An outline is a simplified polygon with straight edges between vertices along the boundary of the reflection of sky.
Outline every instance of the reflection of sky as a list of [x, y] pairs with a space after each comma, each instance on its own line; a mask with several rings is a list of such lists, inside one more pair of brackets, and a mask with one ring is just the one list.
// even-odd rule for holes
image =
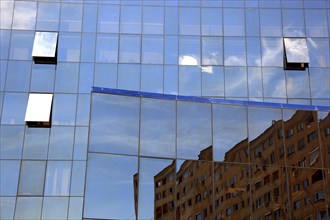
[[15, 6], [13, 24], [13, 28], [20, 29], [32, 29], [35, 27], [36, 11], [37, 7], [37, 3], [35, 2], [21, 2], [17, 1], [19, 2], [15, 2]]

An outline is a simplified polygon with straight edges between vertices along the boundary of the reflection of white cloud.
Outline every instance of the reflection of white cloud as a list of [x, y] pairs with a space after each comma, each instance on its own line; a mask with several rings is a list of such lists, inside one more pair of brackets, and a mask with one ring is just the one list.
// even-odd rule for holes
[[243, 60], [243, 57], [233, 56], [228, 56], [225, 60], [225, 65], [232, 66], [244, 66], [246, 64], [245, 60], [245, 56]]
[[263, 40], [262, 38], [262, 45], [263, 49], [262, 52], [263, 52], [262, 57], [262, 61], [264, 66], [273, 66], [279, 64], [278, 62], [283, 63], [279, 61], [279, 57], [280, 57], [282, 62], [283, 45], [281, 39], [268, 39], [264, 38]]
[[4, 1], [0, 1], [0, 27], [3, 28], [10, 28], [11, 24], [12, 16], [11, 17], [12, 13], [13, 7], [14, 2]]
[[15, 5], [14, 15], [13, 26], [14, 29], [34, 29], [35, 25], [36, 15], [37, 3], [35, 2], [16, 2]]
[[213, 66], [203, 66], [202, 68], [201, 66], [201, 70], [203, 73], [212, 74], [213, 74]]
[[194, 56], [184, 55], [182, 56], [180, 56], [179, 59], [179, 65], [198, 65], [198, 61]]

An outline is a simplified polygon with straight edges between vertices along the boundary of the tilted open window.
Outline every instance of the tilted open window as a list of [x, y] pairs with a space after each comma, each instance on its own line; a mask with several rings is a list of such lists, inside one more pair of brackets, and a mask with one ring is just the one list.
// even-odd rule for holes
[[57, 62], [57, 49], [58, 33], [54, 32], [36, 32], [35, 35], [32, 54], [33, 59], [35, 63], [48, 64], [56, 64]]
[[310, 61], [308, 52], [307, 43], [305, 38], [284, 38], [284, 69], [287, 70], [305, 70], [308, 66]]
[[26, 112], [25, 117], [25, 121], [27, 126], [32, 127], [50, 127], [51, 125], [51, 118], [52, 108], [53, 94], [31, 93], [29, 96]]

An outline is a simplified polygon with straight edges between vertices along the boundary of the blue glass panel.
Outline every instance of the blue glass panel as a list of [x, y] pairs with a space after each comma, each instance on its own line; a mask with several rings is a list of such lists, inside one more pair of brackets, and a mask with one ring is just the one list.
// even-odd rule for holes
[[304, 13], [305, 12], [301, 9], [284, 9], [286, 10], [282, 10], [283, 26], [283, 36], [288, 37], [304, 37], [305, 35]]
[[200, 65], [201, 50], [200, 43], [200, 37], [190, 36], [180, 36], [179, 41], [179, 65]]
[[0, 58], [3, 59], [8, 59], [9, 54], [10, 36], [10, 30], [0, 30], [0, 36], [1, 40], [0, 45]]
[[59, 26], [60, 5], [59, 3], [43, 2], [39, 2], [38, 6], [37, 21], [36, 29], [38, 30], [49, 31], [57, 31]]
[[201, 70], [202, 74], [202, 96], [224, 96], [224, 74], [223, 67], [209, 66], [203, 66]]
[[86, 162], [84, 161], [73, 161], [72, 168], [71, 185], [70, 196], [83, 196], [84, 194], [85, 179], [86, 169]]
[[154, 36], [146, 35], [142, 37], [142, 63], [147, 64], [163, 64], [163, 51], [164, 45], [163, 47], [164, 41], [164, 40], [162, 36]]
[[263, 97], [262, 78], [262, 72], [260, 67], [249, 67], [248, 70], [248, 93], [250, 98], [255, 97], [259, 98]]
[[77, 96], [74, 94], [55, 94], [54, 97], [53, 103], [52, 124], [55, 125], [73, 125], [75, 124], [76, 106]]
[[94, 85], [96, 86], [112, 88], [116, 88], [117, 82], [117, 66], [116, 64], [112, 64], [96, 63], [95, 66]]
[[24, 93], [5, 93], [4, 97], [2, 114], [1, 121], [2, 124], [25, 124], [24, 117], [25, 119], [25, 114], [27, 103], [28, 98], [28, 94]]
[[221, 36], [223, 31], [222, 30], [223, 26], [222, 21], [222, 12], [221, 8], [202, 8], [202, 15], [201, 19], [202, 25], [202, 35], [215, 36]]
[[54, 90], [54, 85], [55, 71], [56, 67], [55, 65], [41, 64], [34, 64], [32, 67], [32, 72], [30, 90], [32, 92], [53, 92]]
[[7, 62], [8, 64], [7, 60], [0, 60], [0, 91], [4, 91], [6, 77], [7, 69]]
[[76, 160], [86, 160], [87, 155], [87, 151], [88, 133], [88, 128], [86, 127], [76, 127], [75, 133], [74, 146], [74, 152], [73, 159]]
[[180, 14], [179, 17], [179, 31], [180, 35], [200, 35], [200, 9], [198, 8], [188, 8], [182, 7], [178, 9]]
[[78, 89], [78, 84], [79, 68], [79, 64], [77, 63], [58, 63], [56, 70], [55, 87], [55, 92], [64, 93], [76, 93]]
[[81, 51], [81, 59], [80, 57], [81, 62], [94, 62], [95, 57], [94, 53], [95, 54], [95, 34], [91, 33], [84, 33], [82, 34]]
[[261, 36], [282, 36], [282, 27], [281, 14], [281, 10], [277, 9], [261, 9], [260, 12], [260, 22]]
[[330, 65], [330, 49], [329, 42], [328, 38], [308, 38], [307, 43], [308, 50], [310, 59], [310, 67], [329, 67]]
[[89, 150], [95, 152], [104, 152], [136, 155], [138, 152], [139, 119], [139, 100], [132, 97], [97, 94], [93, 94], [92, 99], [92, 106], [93, 110], [91, 115], [90, 136], [90, 141]]
[[223, 65], [223, 38], [219, 37], [202, 37], [202, 65]]
[[222, 5], [222, 0], [201, 0], [201, 3], [202, 7], [221, 7]]
[[251, 8], [247, 8], [245, 11], [246, 32], [246, 35], [249, 36], [260, 36], [260, 32], [259, 15], [259, 10], [257, 9]]
[[107, 33], [118, 33], [119, 31], [119, 21], [120, 7], [117, 5], [106, 5], [100, 4], [98, 8], [98, 32]]
[[41, 215], [42, 203], [42, 197], [18, 197], [17, 200], [17, 204], [15, 214], [15, 219], [40, 219]]
[[[0, 215], [0, 219], [12, 219], [14, 218], [14, 214], [16, 201], [16, 197], [0, 197], [0, 211], [1, 209]], [[2, 17], [1, 18], [2, 20]]]
[[0, 28], [6, 29], [10, 29], [12, 25], [12, 20], [14, 4], [14, 1], [1, 1], [0, 8], [0, 18], [1, 22], [0, 23]]
[[26, 159], [47, 159], [48, 152], [48, 148], [49, 136], [50, 129], [44, 128], [27, 128], [24, 141], [23, 158]]
[[29, 196], [33, 195], [36, 196], [42, 196], [43, 194], [45, 176], [46, 166], [46, 161], [22, 161], [20, 177], [19, 182], [19, 186], [18, 195], [22, 195]]
[[303, 8], [304, 2], [304, 0], [292, 0], [288, 1], [282, 1], [282, 8]]
[[280, 38], [263, 38], [261, 39], [262, 51], [262, 65], [265, 66], [283, 66], [283, 40]]
[[149, 92], [162, 93], [163, 93], [163, 66], [159, 65], [142, 65], [141, 68], [141, 91]]
[[263, 68], [263, 82], [264, 96], [270, 98], [286, 98], [286, 92], [285, 75], [284, 70], [281, 68]]
[[310, 76], [311, 94], [312, 98], [320, 98], [329, 99], [330, 97], [330, 72], [329, 68], [310, 68]]
[[0, 196], [16, 196], [17, 192], [18, 183], [20, 167], [20, 161], [18, 160], [0, 160]]
[[121, 35], [120, 38], [120, 47], [119, 62], [122, 63], [140, 63], [140, 46], [141, 42], [140, 37], [139, 35]]
[[235, 7], [240, 8], [244, 7], [244, 2], [246, 1], [242, 0], [223, 0], [223, 6], [226, 7]]
[[179, 6], [192, 6], [196, 7], [200, 6], [200, 0], [192, 0], [188, 1], [184, 0], [179, 0]]
[[225, 70], [225, 96], [228, 97], [247, 97], [247, 71], [245, 67], [226, 67]]
[[177, 35], [178, 33], [179, 26], [178, 22], [179, 20], [178, 16], [179, 16], [178, 8], [176, 7], [166, 7], [165, 10], [165, 34], [173, 34]]
[[12, 31], [11, 42], [9, 58], [15, 60], [31, 60], [32, 49], [34, 38], [34, 32], [28, 31]]
[[227, 66], [246, 66], [246, 49], [245, 51], [246, 45], [245, 38], [239, 37], [225, 37], [224, 40], [224, 64]]
[[60, 30], [63, 31], [81, 31], [82, 27], [82, 15], [83, 9], [82, 4], [78, 4], [62, 3], [61, 8], [61, 13]]
[[245, 33], [244, 11], [243, 9], [237, 9], [225, 8], [224, 11], [224, 34], [227, 36], [243, 36]]
[[140, 65], [136, 64], [119, 64], [118, 67], [118, 87], [119, 89], [123, 89], [139, 91], [140, 89]]
[[88, 126], [89, 121], [90, 105], [90, 95], [88, 94], [78, 94], [77, 112], [76, 121], [76, 125], [81, 126]]
[[8, 63], [7, 76], [5, 90], [8, 91], [28, 91], [30, 86], [31, 65], [31, 62], [27, 61], [9, 61]]
[[142, 10], [141, 6], [123, 6], [121, 7], [120, 24], [120, 32], [123, 33], [130, 33], [137, 34], [141, 33]]
[[259, 2], [259, 6], [263, 8], [280, 8], [281, 6], [281, 0], [260, 0]]
[[164, 7], [144, 7], [143, 10], [143, 33], [146, 34], [163, 34], [164, 32]]
[[168, 94], [177, 95], [178, 93], [178, 66], [164, 66], [164, 94]]
[[104, 62], [117, 63], [118, 57], [118, 35], [112, 34], [99, 34], [97, 35], [96, 52], [96, 62]]
[[97, 5], [95, 4], [84, 4], [83, 17], [83, 27], [82, 31], [85, 32], [96, 32], [97, 24], [97, 14], [98, 10], [97, 9]]
[[247, 65], [250, 66], [261, 66], [261, 45], [260, 38], [246, 38], [247, 57]]
[[78, 88], [79, 93], [90, 93], [91, 89], [92, 85], [93, 87], [94, 64], [90, 63], [80, 63], [80, 67], [79, 82], [79, 90]]
[[0, 159], [21, 159], [23, 141], [24, 131], [24, 127], [22, 126], [1, 126], [0, 129], [1, 130], [0, 135]]
[[308, 71], [286, 71], [286, 72], [287, 94], [288, 98], [310, 98], [311, 93], [310, 92], [310, 87], [309, 80]]
[[69, 209], [68, 220], [73, 220], [82, 219], [83, 207], [83, 197], [70, 197], [69, 205]]
[[194, 66], [180, 66], [179, 69], [179, 95], [188, 95], [201, 96], [201, 72], [200, 67]]
[[178, 36], [166, 36], [165, 37], [164, 55], [165, 56], [164, 61], [165, 64], [178, 64]]
[[71, 160], [72, 158], [73, 152], [74, 132], [74, 127], [67, 127], [53, 126], [51, 130], [49, 146], [48, 159], [55, 160]]
[[[47, 164], [46, 178], [44, 195], [47, 196], [69, 196], [70, 185], [71, 169], [71, 163], [73, 162], [67, 161], [48, 161]], [[46, 214], [53, 217], [51, 218], [54, 219], [56, 215], [50, 215], [51, 211], [49, 209]], [[54, 204], [53, 210], [56, 209], [56, 205]], [[45, 202], [44, 205], [45, 207]]]
[[30, 30], [35, 28], [36, 19], [37, 7], [37, 2], [17, 1], [19, 2], [15, 2], [14, 14], [13, 23], [13, 29], [19, 29]]
[[59, 35], [58, 50], [58, 61], [76, 62], [80, 60], [80, 48], [81, 42], [80, 44], [81, 39], [81, 35], [77, 33], [62, 33]]
[[55, 219], [59, 220], [63, 220], [67, 219], [68, 209], [69, 198], [67, 197], [45, 197], [44, 200], [43, 204], [42, 217], [43, 220], [53, 220]]

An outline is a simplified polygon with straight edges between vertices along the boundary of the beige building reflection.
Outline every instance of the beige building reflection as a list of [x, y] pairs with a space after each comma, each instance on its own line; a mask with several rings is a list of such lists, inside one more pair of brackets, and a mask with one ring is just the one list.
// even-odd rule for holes
[[[246, 139], [232, 147], [226, 154], [223, 162], [213, 162], [213, 147], [210, 146], [201, 151], [196, 161], [174, 162], [154, 176], [154, 219], [185, 219], [189, 220], [212, 219], [249, 219], [252, 214], [254, 219], [304, 219], [308, 220], [329, 218], [327, 211], [329, 209], [330, 191], [330, 114], [318, 121], [317, 112], [297, 111], [286, 121], [281, 120], [270, 122], [271, 126], [251, 142]], [[135, 192], [137, 192], [137, 176], [134, 177]]]

